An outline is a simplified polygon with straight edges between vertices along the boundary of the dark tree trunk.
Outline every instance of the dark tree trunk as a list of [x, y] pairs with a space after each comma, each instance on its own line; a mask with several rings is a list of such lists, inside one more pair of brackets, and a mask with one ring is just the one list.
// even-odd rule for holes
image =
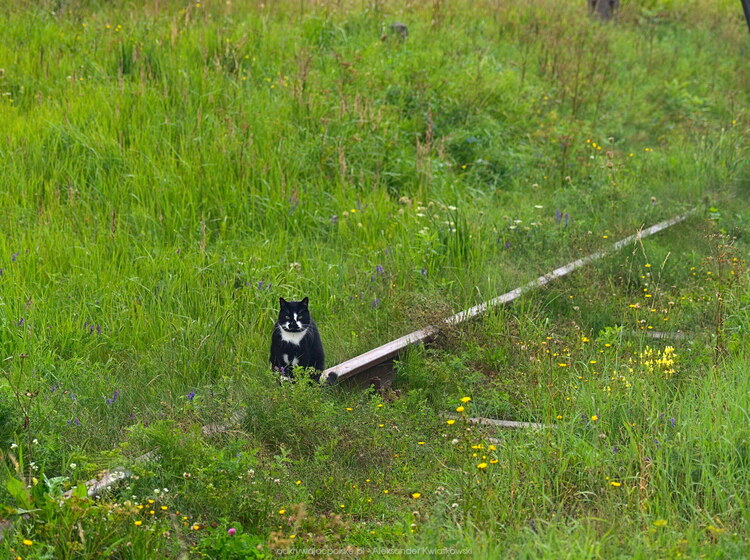
[[598, 17], [603, 20], [609, 20], [614, 17], [620, 4], [620, 0], [587, 0], [588, 2], [590, 13]]
[[750, 0], [741, 0], [742, 5], [745, 16], [747, 23], [749, 31], [750, 29]]

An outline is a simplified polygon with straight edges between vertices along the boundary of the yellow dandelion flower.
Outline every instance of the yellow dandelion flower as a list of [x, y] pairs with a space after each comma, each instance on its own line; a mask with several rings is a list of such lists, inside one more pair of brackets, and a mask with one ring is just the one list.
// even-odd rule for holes
[[658, 519], [652, 524], [656, 527], [663, 527], [667, 525], [667, 520], [663, 519]]
[[32, 540], [26, 539], [25, 539], [22, 541], [23, 545], [27, 546], [31, 546], [34, 544]]
[[486, 469], [488, 465], [488, 464], [484, 462], [477, 464], [477, 468], [481, 470], [482, 469]]
[[283, 508], [278, 511], [278, 512], [281, 516], [282, 515], [286, 513], [286, 510]]
[[196, 524], [195, 523], [192, 527], [192, 529], [197, 531], [198, 530], [200, 529], [200, 525]]
[[620, 487], [621, 485], [621, 483], [616, 481], [612, 481], [610, 482], [611, 486], [616, 487]]
[[449, 425], [453, 425], [455, 422], [455, 420], [451, 419], [450, 419], [445, 422]]
[[417, 492], [413, 493], [412, 492], [411, 496], [413, 499], [417, 499], [421, 497], [421, 493]]
[[138, 520], [134, 522], [135, 527], [136, 526], [140, 526], [142, 525], [142, 521], [140, 520]]
[[591, 418], [591, 420], [595, 422], [598, 421], [599, 418], [598, 415], [592, 415]]
[[556, 419], [560, 420], [563, 419], [563, 416], [558, 414], [556, 417]]
[[294, 483], [297, 485], [301, 485], [302, 481], [301, 483], [301, 480], [298, 480]]
[[471, 401], [471, 397], [469, 397], [467, 396], [460, 399], [461, 402], [463, 403], [467, 403]]
[[168, 507], [166, 506], [161, 506], [161, 508], [159, 508], [163, 511], [167, 511], [168, 509]]
[[466, 409], [462, 406], [458, 406], [456, 409], [457, 413], [458, 411], [459, 413], [464, 411]]

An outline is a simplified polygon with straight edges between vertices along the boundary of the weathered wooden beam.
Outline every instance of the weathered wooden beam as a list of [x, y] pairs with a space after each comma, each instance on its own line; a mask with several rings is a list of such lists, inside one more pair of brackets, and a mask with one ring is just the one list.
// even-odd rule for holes
[[[553, 428], [556, 426], [539, 423], [531, 422], [525, 422], [501, 420], [479, 417], [467, 417], [463, 419], [469, 423], [507, 429], [538, 429]], [[459, 415], [451, 413], [443, 413], [442, 416], [451, 419], [460, 419]]]
[[[694, 209], [688, 213], [674, 217], [639, 231], [613, 244], [607, 248], [571, 262], [522, 286], [495, 298], [455, 314], [443, 321], [448, 326], [459, 324], [467, 320], [487, 312], [489, 309], [510, 303], [528, 291], [543, 286], [626, 246], [659, 232], [683, 221], [698, 210]], [[325, 370], [320, 379], [325, 382], [336, 382], [350, 378], [381, 364], [394, 359], [409, 346], [430, 341], [439, 333], [439, 326], [428, 326], [380, 346]]]
[[[101, 494], [123, 479], [128, 478], [132, 475], [131, 470], [125, 467], [116, 467], [101, 472], [96, 477], [85, 482], [88, 496], [91, 497]], [[145, 462], [156, 457], [156, 451], [152, 451], [135, 458], [133, 463], [137, 464]], [[74, 490], [73, 488], [63, 494], [63, 498], [70, 498]]]

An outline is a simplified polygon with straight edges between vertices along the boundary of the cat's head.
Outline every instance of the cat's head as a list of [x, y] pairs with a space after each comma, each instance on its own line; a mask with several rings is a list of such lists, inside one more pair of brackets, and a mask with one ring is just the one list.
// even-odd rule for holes
[[280, 298], [280, 309], [278, 321], [279, 326], [284, 330], [290, 332], [299, 332], [304, 330], [309, 327], [311, 319], [308, 307], [308, 298], [306, 297], [300, 301], [287, 301], [283, 298]]

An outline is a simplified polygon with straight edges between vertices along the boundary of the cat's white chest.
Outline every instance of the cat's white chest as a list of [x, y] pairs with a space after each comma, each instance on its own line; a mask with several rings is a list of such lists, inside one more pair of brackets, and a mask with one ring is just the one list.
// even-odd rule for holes
[[303, 330], [298, 332], [288, 332], [283, 329], [279, 329], [282, 341], [292, 344], [298, 347], [306, 334], [308, 329]]

